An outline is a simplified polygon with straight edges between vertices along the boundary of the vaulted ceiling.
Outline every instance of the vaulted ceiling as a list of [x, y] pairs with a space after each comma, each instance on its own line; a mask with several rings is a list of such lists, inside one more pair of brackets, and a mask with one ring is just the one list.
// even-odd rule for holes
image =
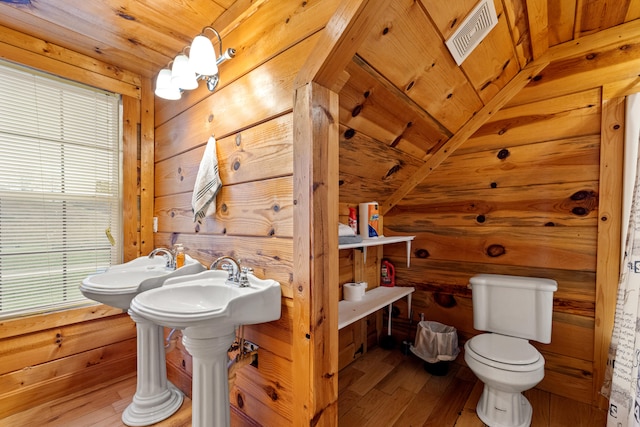
[[[324, 0], [329, 7], [362, 4], [362, 8], [383, 6], [359, 36], [362, 41], [344, 70], [340, 95], [340, 120], [344, 131], [354, 130], [392, 148], [401, 158], [391, 161], [403, 165], [404, 183], [385, 181], [385, 173], [376, 173], [373, 178], [381, 181], [377, 191], [387, 199], [382, 210], [387, 211], [476, 130], [494, 110], [519, 93], [520, 89], [549, 64], [543, 84], [565, 85], [563, 68], [581, 66], [586, 76], [591, 65], [606, 68], [613, 81], [638, 78], [636, 68], [627, 66], [640, 58], [640, 0], [494, 0], [498, 24], [459, 67], [444, 43], [457, 29], [479, 0], [440, 1], [436, 0], [351, 1]], [[54, 0], [0, 0], [0, 51], [33, 42], [21, 39], [23, 33], [45, 41], [38, 49], [54, 58], [68, 50], [80, 53], [108, 66], [152, 78], [206, 26], [213, 24], [223, 37], [266, 3], [285, 0], [110, 0], [98, 1]], [[534, 99], [537, 82], [533, 82], [527, 96]], [[311, 2], [320, 0], [300, 1], [300, 11]], [[235, 46], [239, 55], [250, 46]], [[347, 193], [351, 183], [340, 188]]]
[[[402, 15], [388, 31], [389, 37], [374, 33], [360, 52], [364, 58], [370, 57], [373, 50], [382, 49], [387, 53], [379, 59], [399, 66], [389, 79], [403, 91], [434, 59], [439, 61], [437, 70], [414, 82], [413, 92], [420, 106], [441, 94], [447, 95], [454, 89], [463, 112], [460, 117], [450, 112], [439, 118], [449, 131], [455, 131], [463, 120], [464, 112], [471, 111], [494, 94], [518, 68], [550, 47], [636, 19], [640, 16], [640, 1], [631, 0], [496, 0], [495, 5], [500, 21], [499, 25], [482, 44], [478, 53], [459, 68], [448, 57], [442, 40], [448, 38], [478, 1], [460, 0], [445, 2], [433, 0], [401, 1], [392, 2], [385, 14], [389, 17]], [[93, 1], [58, 0], [2, 0], [0, 4], [0, 25], [147, 77], [152, 77], [192, 40], [202, 28], [213, 23], [224, 35], [246, 14], [250, 14], [269, 0], [194, 0], [186, 1], [164, 0], [115, 0]], [[11, 45], [12, 32], [2, 32], [1, 42]], [[431, 99], [423, 99], [418, 93], [432, 91]]]

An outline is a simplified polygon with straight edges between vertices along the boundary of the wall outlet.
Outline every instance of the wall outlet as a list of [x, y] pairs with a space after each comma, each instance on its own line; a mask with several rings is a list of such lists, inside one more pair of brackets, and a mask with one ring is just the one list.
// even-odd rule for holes
[[153, 217], [153, 231], [154, 233], [158, 232], [158, 217]]

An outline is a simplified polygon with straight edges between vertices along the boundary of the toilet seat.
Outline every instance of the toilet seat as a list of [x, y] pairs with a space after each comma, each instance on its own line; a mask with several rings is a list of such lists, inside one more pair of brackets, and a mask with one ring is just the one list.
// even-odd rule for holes
[[544, 367], [544, 359], [537, 349], [530, 344], [527, 340], [508, 336], [490, 333], [478, 335], [467, 341], [465, 348], [468, 354], [479, 362], [493, 367], [502, 370], [518, 372], [530, 372]]

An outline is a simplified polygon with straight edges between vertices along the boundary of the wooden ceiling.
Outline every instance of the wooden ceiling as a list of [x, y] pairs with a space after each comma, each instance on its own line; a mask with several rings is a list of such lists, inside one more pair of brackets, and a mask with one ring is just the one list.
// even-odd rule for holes
[[[391, 60], [399, 67], [387, 78], [404, 91], [418, 71], [428, 71], [428, 61], [439, 60], [437, 69], [417, 80], [411, 92], [421, 106], [431, 102], [434, 96], [456, 91], [456, 105], [463, 109], [461, 113], [443, 112], [436, 116], [449, 131], [455, 131], [468, 111], [472, 111], [494, 94], [525, 63], [548, 48], [640, 17], [640, 0], [496, 0], [495, 5], [500, 17], [500, 23], [476, 54], [475, 59], [467, 60], [459, 70], [449, 58], [442, 40], [447, 38], [478, 1], [474, 0], [439, 1], [433, 0], [408, 1], [397, 0], [385, 12], [386, 16], [404, 15], [401, 20], [396, 20], [387, 38], [374, 34], [360, 52], [365, 60], [373, 49], [399, 48], [379, 60]], [[154, 76], [206, 26], [214, 23], [220, 32], [230, 30], [235, 20], [247, 10], [255, 9], [265, 2], [282, 0], [126, 0], [81, 1], [73, 0], [2, 0], [0, 4], [0, 25], [83, 54], [102, 62], [149, 77]], [[1, 41], [10, 43], [11, 33], [4, 33]], [[421, 93], [436, 91], [423, 99]]]
[[[165, 0], [120, 0], [88, 1], [66, 0], [6, 0], [0, 3], [0, 25], [82, 54], [121, 69], [130, 71], [145, 77], [152, 77], [169, 63], [204, 27], [217, 21], [226, 26], [232, 24], [223, 18], [232, 14], [237, 16], [251, 2], [240, 0], [191, 0], [187, 1]], [[11, 34], [3, 33], [2, 41], [10, 43]]]
[[[385, 20], [373, 28], [346, 68], [349, 78], [340, 91], [341, 152], [340, 175], [340, 198], [342, 202], [371, 198], [379, 200], [384, 214], [409, 193], [476, 131], [500, 108], [517, 95], [532, 78], [525, 95], [529, 102], [552, 85], [576, 89], [567, 79], [579, 80], [581, 75], [573, 72], [585, 71], [585, 88], [604, 84], [605, 68], [610, 82], [629, 79], [637, 86], [640, 33], [640, 1], [572, 0], [494, 0], [499, 23], [461, 65], [457, 66], [444, 43], [458, 27], [478, 1], [474, 0], [458, 0], [454, 2], [398, 0], [391, 2]], [[589, 68], [602, 67], [600, 72], [586, 73]], [[371, 147], [376, 144], [380, 148], [363, 150], [363, 146]]]
[[[374, 1], [308, 0], [300, 3], [300, 9], [315, 1], [322, 1], [330, 8], [379, 7], [376, 18], [361, 24], [358, 36], [362, 41], [354, 55], [351, 51], [339, 86], [342, 132], [355, 131], [358, 138], [367, 138], [385, 148], [383, 158], [350, 163], [348, 156], [341, 160], [341, 196], [354, 201], [353, 194], [363, 196], [362, 178], [370, 178], [378, 196], [388, 200], [383, 205], [385, 212], [389, 209], [477, 129], [500, 101], [514, 96], [534, 74], [523, 74], [524, 68], [564, 46], [577, 45], [586, 38], [609, 31], [604, 43], [612, 43], [618, 29], [628, 38], [628, 33], [640, 31], [629, 24], [640, 22], [640, 0], [494, 0], [499, 23], [462, 64], [458, 67], [444, 44], [476, 4], [478, 0], [378, 0]], [[0, 53], [24, 33], [46, 42], [38, 47], [49, 56], [62, 55], [56, 46], [83, 54], [107, 66], [152, 78], [206, 26], [213, 24], [223, 37], [264, 4], [283, 0], [114, 0], [92, 1], [64, 0], [0, 0]], [[622, 59], [618, 60], [617, 78], [638, 76], [633, 69], [623, 70]], [[563, 62], [549, 66], [556, 71], [558, 85], [567, 84], [562, 79]], [[636, 43], [620, 55], [638, 58]], [[379, 166], [362, 171], [362, 164]], [[527, 96], [535, 97], [535, 87]], [[16, 46], [31, 42], [22, 40]], [[340, 149], [349, 149], [346, 143]]]

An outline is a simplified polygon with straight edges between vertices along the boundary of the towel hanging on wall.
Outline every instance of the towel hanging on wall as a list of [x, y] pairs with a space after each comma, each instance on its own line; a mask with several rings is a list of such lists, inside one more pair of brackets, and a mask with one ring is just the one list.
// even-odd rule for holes
[[211, 136], [208, 141], [199, 168], [195, 183], [192, 199], [192, 204], [194, 215], [194, 222], [201, 222], [204, 217], [214, 214], [216, 207], [215, 198], [222, 185], [219, 174], [215, 136]]

